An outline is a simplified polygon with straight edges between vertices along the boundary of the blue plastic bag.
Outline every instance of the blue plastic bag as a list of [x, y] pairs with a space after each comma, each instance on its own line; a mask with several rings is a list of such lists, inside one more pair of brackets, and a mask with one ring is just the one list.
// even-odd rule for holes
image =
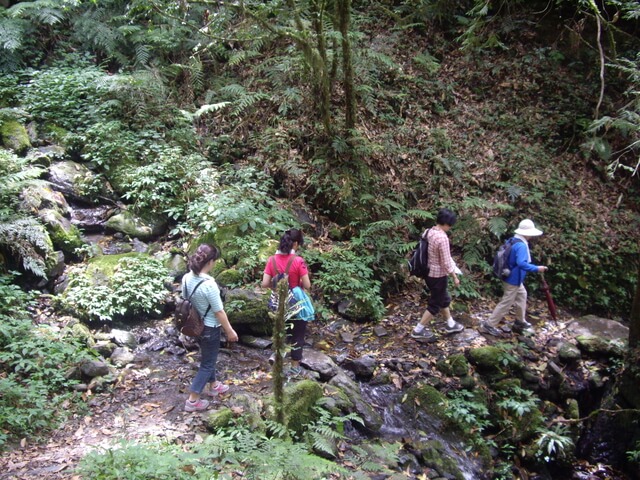
[[294, 287], [291, 291], [296, 301], [296, 310], [298, 310], [297, 317], [302, 320], [307, 321], [311, 321], [315, 319], [315, 310], [309, 296], [302, 288], [298, 287]]

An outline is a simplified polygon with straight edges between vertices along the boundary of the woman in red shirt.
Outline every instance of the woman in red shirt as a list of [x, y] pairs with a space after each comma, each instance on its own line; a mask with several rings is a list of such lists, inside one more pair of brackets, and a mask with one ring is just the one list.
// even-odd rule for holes
[[[284, 273], [291, 260], [288, 272], [289, 289], [300, 287], [304, 290], [309, 290], [311, 286], [307, 265], [302, 257], [296, 255], [296, 250], [305, 242], [301, 231], [297, 229], [286, 230], [280, 241], [279, 248], [275, 255], [269, 258], [265, 267], [262, 282], [262, 287], [271, 288], [271, 280], [279, 273]], [[293, 346], [291, 353], [292, 370], [297, 374], [300, 370], [299, 363], [302, 357], [306, 327], [307, 322], [294, 316], [288, 329], [287, 342]], [[274, 270], [273, 259], [275, 259], [277, 271]]]

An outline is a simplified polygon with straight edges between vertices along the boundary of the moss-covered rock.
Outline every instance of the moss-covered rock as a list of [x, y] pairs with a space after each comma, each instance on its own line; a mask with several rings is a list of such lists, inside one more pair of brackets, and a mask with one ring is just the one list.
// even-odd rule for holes
[[86, 346], [91, 348], [95, 346], [95, 341], [91, 332], [88, 327], [83, 324], [79, 323], [74, 323], [70, 328], [70, 332], [72, 336], [81, 340]]
[[69, 257], [74, 257], [76, 249], [82, 247], [85, 243], [79, 230], [75, 225], [71, 224], [70, 220], [63, 217], [57, 210], [41, 210], [38, 215], [46, 226], [54, 247], [62, 251]]
[[215, 278], [219, 285], [225, 286], [240, 285], [243, 281], [243, 276], [241, 272], [235, 269], [226, 269], [217, 274]]
[[233, 411], [227, 407], [222, 408], [212, 412], [206, 417], [205, 424], [207, 429], [212, 432], [215, 433], [221, 430], [223, 430], [229, 427], [233, 424], [234, 416]]
[[603, 337], [592, 335], [580, 335], [576, 337], [576, 339], [579, 349], [587, 355], [594, 356], [617, 357], [619, 358], [624, 356], [626, 344], [626, 341], [609, 340]]
[[299, 435], [303, 433], [306, 426], [318, 418], [318, 414], [314, 408], [319, 399], [323, 397], [322, 387], [317, 382], [310, 380], [305, 380], [289, 385], [285, 388], [284, 409], [286, 416], [287, 427]]
[[233, 289], [226, 292], [225, 310], [231, 323], [236, 327], [242, 327], [242, 329], [256, 335], [270, 335], [273, 330], [273, 322], [269, 315], [269, 311], [267, 305], [267, 295], [249, 290], [243, 289]]
[[123, 233], [133, 238], [144, 240], [159, 236], [166, 230], [167, 224], [165, 219], [154, 215], [136, 215], [129, 211], [125, 210], [109, 218], [105, 224], [106, 228]]
[[448, 357], [448, 358], [438, 361], [436, 367], [443, 373], [450, 376], [454, 376], [461, 377], [467, 375], [469, 371], [469, 364], [465, 356], [461, 354], [456, 354]]
[[458, 466], [456, 461], [448, 455], [445, 447], [439, 440], [428, 440], [422, 443], [419, 454], [422, 463], [426, 466], [437, 471], [440, 476], [448, 479], [463, 480], [466, 478]]
[[444, 422], [447, 418], [445, 412], [447, 400], [437, 389], [430, 385], [418, 385], [408, 389], [405, 395], [402, 407], [407, 413], [414, 416], [419, 412], [425, 412], [435, 417], [439, 420]]
[[5, 147], [19, 154], [25, 153], [31, 146], [27, 130], [21, 123], [16, 120], [9, 119], [4, 121], [0, 124], [0, 139]]

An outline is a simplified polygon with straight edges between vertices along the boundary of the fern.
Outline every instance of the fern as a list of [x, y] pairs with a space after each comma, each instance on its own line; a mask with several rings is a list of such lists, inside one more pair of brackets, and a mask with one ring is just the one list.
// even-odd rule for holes
[[8, 11], [9, 15], [15, 18], [31, 18], [40, 23], [49, 25], [53, 25], [62, 22], [66, 16], [60, 2], [53, 0], [39, 0], [32, 2], [21, 2], [9, 8]]
[[493, 217], [489, 219], [488, 225], [490, 232], [498, 238], [500, 238], [507, 230], [507, 220], [502, 217]]
[[53, 248], [48, 235], [44, 227], [33, 218], [18, 218], [11, 220], [6, 220], [0, 223], [0, 247], [10, 252], [17, 260], [22, 262], [23, 268], [42, 278], [46, 278], [46, 261], [53, 253]]

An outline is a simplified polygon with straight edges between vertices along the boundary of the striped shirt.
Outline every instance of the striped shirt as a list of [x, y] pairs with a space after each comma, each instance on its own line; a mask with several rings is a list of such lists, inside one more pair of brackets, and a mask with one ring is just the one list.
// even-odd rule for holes
[[449, 240], [447, 234], [439, 228], [435, 227], [428, 230], [428, 258], [429, 272], [428, 276], [434, 278], [438, 278], [447, 276], [455, 270], [455, 263], [452, 258], [450, 252]]
[[191, 299], [192, 303], [200, 314], [202, 316], [210, 305], [211, 307], [204, 318], [204, 325], [212, 327], [219, 327], [220, 324], [214, 314], [224, 309], [220, 294], [219, 288], [215, 280], [210, 275], [206, 274], [195, 275], [191, 270], [184, 275], [182, 280], [181, 291], [183, 298], [188, 298], [187, 293], [191, 295], [200, 281], [204, 280], [204, 283], [200, 286]]

